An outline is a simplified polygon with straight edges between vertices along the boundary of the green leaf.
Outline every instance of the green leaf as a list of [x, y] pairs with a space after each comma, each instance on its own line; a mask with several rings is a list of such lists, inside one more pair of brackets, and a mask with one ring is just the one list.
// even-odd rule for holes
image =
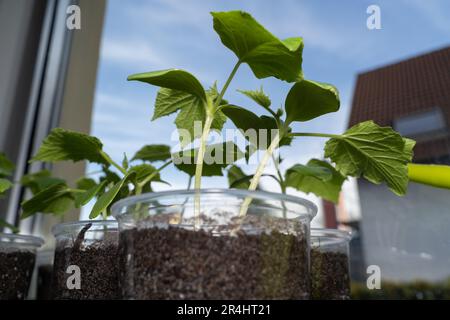
[[339, 199], [339, 194], [345, 178], [328, 163], [317, 159], [312, 159], [305, 165], [297, 164], [286, 171], [286, 176], [285, 178], [287, 186], [308, 193], [312, 192], [318, 196], [330, 201], [337, 203]]
[[139, 160], [152, 162], [161, 161], [165, 161], [171, 158], [171, 156], [170, 147], [166, 145], [147, 145], [143, 147], [133, 156], [132, 160]]
[[[277, 121], [273, 117], [265, 116], [258, 116], [252, 112], [239, 106], [229, 105], [223, 107], [222, 111], [234, 124], [237, 128], [242, 130], [245, 138], [253, 144], [257, 146], [258, 149], [265, 149], [268, 147], [278, 131]], [[292, 138], [288, 137], [284, 137], [280, 142], [280, 146], [291, 144]]]
[[331, 139], [326, 143], [325, 150], [325, 156], [331, 159], [336, 165], [336, 169], [345, 176], [363, 177], [373, 183], [378, 184], [384, 181], [392, 191], [398, 195], [405, 195], [408, 183], [408, 174], [407, 165], [412, 159], [414, 142], [403, 138], [396, 132], [389, 127], [381, 127], [377, 125], [372, 121], [367, 121], [356, 125], [351, 128], [342, 135]]
[[23, 211], [22, 216], [22, 220], [34, 214], [39, 213], [49, 213], [54, 215], [58, 215], [66, 213], [71, 207], [73, 202], [73, 196], [68, 187], [65, 183], [61, 183], [52, 185], [38, 193], [30, 199], [22, 203], [22, 207]]
[[82, 177], [83, 178], [79, 178], [76, 182], [77, 189], [86, 190], [86, 191], [96, 186], [97, 186], [97, 182], [93, 179], [92, 178]]
[[[182, 132], [180, 132], [181, 145], [185, 146], [201, 136], [202, 128], [206, 120], [206, 105], [204, 101], [198, 97], [191, 94], [180, 91], [163, 88], [158, 91], [155, 106], [155, 111], [152, 120], [175, 112], [181, 110], [176, 118], [175, 123], [178, 129], [186, 132], [188, 136]], [[217, 112], [210, 129], [221, 130], [226, 119], [221, 112]], [[196, 121], [198, 124], [199, 129], [195, 130]]]
[[270, 99], [264, 92], [262, 87], [261, 86], [260, 90], [238, 90], [238, 91], [251, 99], [256, 103], [266, 109], [270, 109], [271, 104], [271, 100]]
[[44, 161], [53, 162], [67, 160], [71, 160], [74, 162], [85, 160], [96, 163], [108, 165], [108, 163], [102, 155], [102, 143], [95, 137], [81, 133], [63, 129], [61, 128], [55, 128], [51, 132], [43, 142], [38, 152], [32, 161]]
[[79, 193], [75, 194], [75, 206], [78, 208], [85, 205], [96, 196], [98, 195], [100, 191], [104, 189], [107, 183], [107, 181], [102, 181], [101, 183], [93, 185], [92, 187], [88, 189], [83, 193]]
[[[222, 170], [229, 165], [240, 159], [244, 156], [243, 152], [232, 142], [223, 142], [225, 143], [214, 144], [206, 146], [202, 174], [204, 176], [222, 176]], [[198, 154], [198, 148], [195, 149], [185, 150], [172, 154], [172, 158], [175, 166], [180, 170], [192, 176], [195, 176], [196, 162]]]
[[[140, 164], [142, 165], [137, 165], [130, 168], [128, 172], [132, 172], [136, 173], [135, 178], [137, 182], [141, 182], [142, 181], [149, 176], [157, 172], [157, 169], [153, 166], [149, 164]], [[161, 182], [165, 183], [165, 181], [161, 180], [160, 174], [159, 172], [154, 175], [154, 176], [151, 181], [154, 181]]]
[[100, 181], [104, 181], [105, 180], [109, 182], [107, 183], [115, 183], [119, 182], [122, 178], [115, 172], [109, 169], [108, 167], [104, 166], [103, 165], [102, 170], [104, 174], [105, 175], [100, 177]]
[[124, 185], [131, 178], [135, 175], [135, 172], [131, 172], [126, 175], [118, 182], [106, 192], [99, 197], [97, 201], [93, 207], [89, 216], [90, 219], [94, 219], [96, 218], [111, 205], [113, 201], [119, 193], [119, 192]]
[[231, 188], [244, 189], [248, 189], [253, 175], [246, 175], [243, 171], [242, 169], [235, 165], [233, 165], [228, 169], [227, 176], [230, 189]]
[[234, 52], [241, 62], [247, 63], [257, 78], [261, 79], [272, 76], [285, 81], [292, 82], [298, 81], [302, 79], [302, 60], [303, 42], [301, 38], [290, 38], [282, 41], [273, 35], [255, 20], [250, 14], [240, 11], [231, 11], [229, 12], [212, 12], [214, 29], [220, 37], [223, 44], [228, 48]]
[[6, 228], [10, 230], [14, 233], [16, 234], [20, 232], [20, 230], [16, 227], [13, 225], [6, 222], [5, 220], [1, 219], [0, 220], [0, 227], [2, 228]]
[[432, 186], [442, 188], [450, 189], [450, 166], [444, 165], [436, 165], [414, 164], [408, 164], [408, 172], [409, 180], [414, 182]]
[[12, 182], [6, 179], [2, 178], [0, 178], [0, 194], [4, 193], [6, 191], [12, 187], [13, 186]]
[[29, 188], [33, 195], [37, 195], [36, 194], [52, 185], [58, 184], [65, 183], [65, 180], [51, 176], [51, 172], [48, 170], [42, 170], [37, 172], [25, 175], [21, 179], [21, 183], [23, 187]]
[[7, 158], [5, 154], [0, 152], [0, 178], [5, 177], [11, 176], [12, 175], [15, 168], [14, 164]]
[[186, 71], [177, 69], [169, 69], [165, 70], [157, 71], [152, 72], [142, 73], [131, 75], [128, 78], [129, 81], [139, 81], [164, 88], [171, 89], [178, 91], [184, 92], [197, 97], [206, 102], [206, 95], [204, 90], [201, 84], [193, 75]]
[[340, 106], [340, 103], [338, 91], [335, 87], [329, 84], [321, 83], [309, 80], [302, 80], [294, 85], [290, 90], [285, 101], [285, 108], [287, 117], [286, 121], [287, 125], [294, 121], [307, 121], [328, 113], [338, 111]]

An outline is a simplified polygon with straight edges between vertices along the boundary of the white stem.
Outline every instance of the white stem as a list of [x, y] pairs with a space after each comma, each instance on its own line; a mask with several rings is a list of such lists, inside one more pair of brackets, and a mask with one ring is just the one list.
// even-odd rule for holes
[[[250, 185], [248, 189], [250, 191], [255, 191], [259, 183], [261, 177], [264, 172], [266, 166], [273, 153], [279, 145], [280, 136], [278, 132], [274, 138], [269, 147], [265, 152], [263, 158], [259, 164], [254, 176], [253, 177]], [[243, 217], [247, 214], [248, 208], [252, 200], [252, 197], [247, 197], [244, 201], [240, 209], [239, 217]]]
[[[201, 138], [200, 145], [198, 152], [198, 156], [196, 160], [196, 166], [194, 187], [197, 191], [201, 189], [201, 182], [203, 166], [205, 152], [206, 150], [206, 141], [209, 135], [210, 130], [213, 119], [213, 117], [208, 115], [206, 118]], [[200, 194], [196, 194], [194, 203], [195, 225], [195, 229], [199, 228], [200, 224]]]

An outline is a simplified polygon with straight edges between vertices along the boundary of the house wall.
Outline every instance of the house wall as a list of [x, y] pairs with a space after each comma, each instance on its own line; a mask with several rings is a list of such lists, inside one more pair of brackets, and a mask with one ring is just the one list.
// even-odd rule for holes
[[381, 269], [382, 278], [397, 281], [409, 281], [419, 279], [431, 281], [438, 281], [450, 276], [450, 191], [411, 183], [407, 195], [403, 197], [399, 197], [390, 192], [385, 186], [377, 186], [361, 180], [359, 184], [359, 191], [362, 217], [361, 224], [365, 261], [367, 265], [378, 265]]

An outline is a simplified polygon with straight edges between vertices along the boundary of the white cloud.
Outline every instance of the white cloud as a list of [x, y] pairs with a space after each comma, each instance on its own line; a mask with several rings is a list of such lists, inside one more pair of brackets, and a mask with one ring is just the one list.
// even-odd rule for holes
[[142, 65], [150, 67], [155, 66], [162, 66], [167, 65], [167, 54], [158, 52], [146, 42], [138, 39], [130, 40], [105, 38], [103, 41], [101, 51], [101, 59], [108, 62], [121, 64], [127, 66], [140, 66]]

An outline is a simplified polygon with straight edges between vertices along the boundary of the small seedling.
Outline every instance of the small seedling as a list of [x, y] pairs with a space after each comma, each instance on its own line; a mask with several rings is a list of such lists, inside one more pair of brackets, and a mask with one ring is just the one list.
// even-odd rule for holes
[[[151, 183], [168, 183], [161, 179], [160, 172], [172, 163], [170, 147], [165, 145], [147, 145], [143, 147], [129, 160], [125, 153], [122, 163], [118, 165], [103, 149], [103, 145], [98, 138], [77, 132], [55, 128], [43, 142], [37, 154], [31, 161], [42, 161], [47, 162], [70, 161], [76, 162], [83, 161], [100, 165], [101, 169], [98, 181], [88, 176], [78, 179], [75, 187], [71, 187], [62, 179], [52, 177], [49, 171], [45, 170], [32, 174], [24, 176], [21, 181], [22, 185], [30, 189], [33, 194], [32, 198], [23, 202], [22, 207], [23, 211], [22, 218], [26, 218], [38, 212], [59, 215], [63, 214], [73, 207], [80, 208], [95, 198], [97, 198], [88, 218], [94, 219], [100, 216], [106, 219], [110, 214], [111, 205], [121, 199], [130, 196], [152, 191]], [[160, 162], [164, 163], [157, 168], [153, 164]]]

